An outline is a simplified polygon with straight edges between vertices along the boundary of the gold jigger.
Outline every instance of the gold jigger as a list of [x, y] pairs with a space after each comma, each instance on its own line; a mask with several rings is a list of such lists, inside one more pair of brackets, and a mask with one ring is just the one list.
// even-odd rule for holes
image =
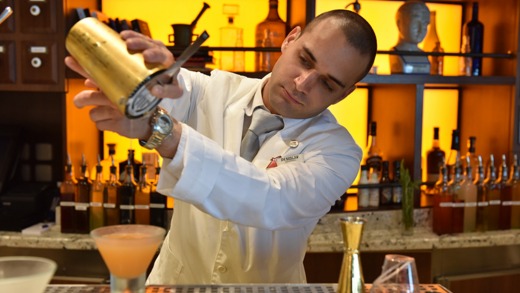
[[363, 227], [365, 220], [359, 217], [347, 217], [340, 219], [340, 223], [344, 242], [344, 252], [342, 266], [338, 283], [338, 288], [337, 293], [365, 293], [364, 281], [359, 253], [359, 248], [362, 236]]
[[160, 101], [147, 90], [140, 90], [151, 79], [165, 70], [162, 66], [146, 64], [141, 53], [128, 51], [125, 43], [118, 33], [94, 17], [88, 17], [77, 22], [70, 30], [66, 38], [66, 47], [68, 51], [85, 70], [110, 100], [118, 107], [121, 112], [130, 118], [137, 118], [142, 116], [154, 109]]

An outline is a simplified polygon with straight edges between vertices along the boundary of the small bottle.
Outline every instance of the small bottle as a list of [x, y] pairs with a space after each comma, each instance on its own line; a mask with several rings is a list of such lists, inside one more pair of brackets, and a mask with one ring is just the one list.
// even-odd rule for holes
[[464, 210], [465, 204], [464, 199], [461, 193], [461, 184], [463, 179], [462, 172], [462, 167], [460, 161], [456, 161], [453, 178], [449, 181], [448, 186], [449, 193], [452, 198], [452, 233], [462, 233], [464, 225]]
[[157, 185], [159, 180], [160, 174], [160, 169], [159, 164], [155, 169], [155, 178], [151, 184], [150, 199], [150, 224], [161, 227], [167, 227], [165, 222], [166, 218], [166, 205], [167, 197], [157, 191]]
[[511, 177], [509, 182], [511, 186], [511, 191], [512, 195], [511, 202], [511, 229], [520, 229], [520, 172], [518, 162], [518, 158], [517, 154], [514, 154], [514, 158], [513, 165], [511, 172]]
[[400, 179], [401, 177], [400, 172], [401, 162], [399, 161], [394, 161], [393, 175], [391, 183], [392, 182], [393, 183], [392, 190], [392, 200], [393, 204], [401, 205], [402, 201], [402, 195], [403, 197], [402, 187], [400, 183]]
[[87, 164], [84, 154], [82, 157], [81, 171], [79, 179], [78, 177], [77, 191], [75, 201], [76, 227], [76, 233], [88, 234], [90, 231], [90, 222], [89, 218], [90, 212], [89, 210], [90, 206], [90, 198], [92, 183], [89, 177], [88, 172]]
[[[472, 11], [472, 18], [464, 27], [463, 34], [468, 38], [469, 48], [471, 53], [483, 53], [483, 47], [484, 25], [478, 20], [479, 6], [479, 2], [473, 2]], [[472, 57], [471, 60], [471, 76], [478, 76], [482, 75], [482, 57]]]
[[96, 175], [95, 179], [92, 183], [90, 198], [90, 229], [91, 231], [97, 228], [104, 226], [104, 218], [103, 199], [105, 183], [103, 179], [103, 168], [101, 164], [101, 160], [98, 155], [98, 163], [96, 166]]
[[76, 224], [75, 213], [75, 195], [77, 188], [77, 181], [74, 175], [73, 168], [71, 162], [70, 155], [68, 155], [67, 163], [65, 167], [64, 180], [60, 186], [60, 208], [61, 218], [60, 222], [61, 228], [61, 233], [75, 233], [76, 229], [75, 224]]
[[452, 139], [450, 152], [447, 160], [446, 163], [448, 171], [448, 176], [449, 180], [451, 180], [453, 176], [455, 170], [455, 166], [456, 162], [460, 162], [461, 157], [460, 156], [460, 135], [459, 130], [456, 129], [452, 131]]
[[499, 186], [496, 183], [497, 179], [497, 175], [496, 168], [494, 164], [494, 157], [491, 153], [490, 157], [488, 169], [488, 174], [484, 183], [486, 187], [486, 196], [489, 204], [488, 211], [488, 218], [487, 216], [488, 223], [487, 230], [499, 230], [500, 205], [501, 207], [500, 192]]
[[128, 175], [124, 177], [124, 180], [121, 184], [118, 189], [118, 196], [120, 200], [120, 224], [135, 224], [135, 208], [134, 204], [135, 200], [135, 196], [137, 185], [134, 179], [133, 172], [133, 167], [130, 158], [129, 159], [126, 166], [124, 172]]
[[365, 160], [364, 158], [365, 163], [371, 170], [371, 172], [375, 172], [379, 177], [382, 169], [382, 152], [377, 144], [377, 139], [376, 141], [377, 133], [377, 123], [374, 121], [372, 121], [369, 126], [369, 131], [368, 142], [367, 146], [365, 150]]
[[370, 184], [377, 185], [374, 187], [369, 188], [369, 207], [374, 208], [379, 207], [380, 203], [380, 190], [377, 186], [379, 183], [379, 178], [378, 173], [373, 171], [372, 169], [369, 175], [369, 179], [368, 183]]
[[484, 232], [488, 230], [488, 223], [489, 203], [487, 197], [487, 187], [485, 183], [485, 169], [483, 165], [482, 158], [481, 156], [477, 156], [478, 163], [475, 181], [474, 182], [477, 189], [477, 211], [476, 230], [480, 232]]
[[[472, 62], [472, 58], [466, 55], [464, 55], [459, 57], [459, 75], [464, 76], [471, 76], [472, 71], [471, 70]], [[461, 53], [463, 54], [467, 54], [471, 53], [471, 51], [469, 41], [467, 36], [463, 35], [462, 38]]]
[[428, 150], [427, 155], [427, 177], [426, 179], [427, 183], [431, 183], [432, 185], [437, 181], [439, 174], [440, 167], [445, 159], [445, 152], [440, 148], [439, 131], [439, 127], [434, 127], [433, 140], [432, 146], [430, 150]]
[[512, 187], [509, 181], [509, 173], [506, 156], [504, 153], [502, 156], [502, 162], [500, 168], [499, 176], [496, 183], [499, 189], [501, 202], [500, 206], [499, 219], [499, 229], [505, 230], [510, 229], [511, 219], [511, 215]]
[[114, 162], [112, 156], [112, 165], [109, 167], [110, 173], [109, 179], [106, 183], [104, 190], [104, 204], [103, 202], [104, 211], [105, 225], [116, 225], [120, 224], [120, 208], [119, 210], [120, 203], [118, 191], [121, 184], [117, 177], [117, 168]]
[[135, 224], [141, 224], [146, 225], [150, 224], [150, 186], [146, 178], [147, 170], [146, 165], [143, 161], [143, 164], [140, 169], [140, 175], [135, 195]]
[[[280, 17], [278, 13], [278, 0], [269, 0], [269, 11], [266, 19], [258, 24], [256, 27], [255, 40], [257, 47], [266, 47], [266, 31], [268, 34], [267, 36], [270, 40], [269, 47], [281, 47], [286, 35], [286, 24]], [[273, 68], [266, 68], [261, 60], [265, 60], [265, 55], [269, 55], [271, 66], [275, 64], [281, 54], [280, 52], [255, 52], [255, 59], [256, 71], [261, 71], [265, 70], [269, 71]]]
[[453, 199], [448, 187], [448, 173], [447, 168], [445, 164], [440, 167], [439, 178], [437, 182], [436, 181], [433, 197], [434, 195], [434, 202], [432, 211], [433, 217], [433, 225], [432, 223], [433, 232], [439, 235], [452, 233], [452, 201]]
[[471, 160], [470, 156], [466, 156], [466, 166], [463, 180], [460, 186], [460, 192], [461, 196], [464, 200], [464, 219], [463, 232], [476, 232], [477, 205], [477, 187], [474, 182], [472, 174], [473, 173], [472, 169]]
[[[365, 187], [360, 187], [362, 188], [358, 188], [358, 209], [365, 209], [369, 207], [369, 189]], [[368, 175], [369, 169], [367, 165], [361, 165], [361, 170], [359, 182], [359, 185], [364, 185], [369, 184]]]
[[[440, 40], [437, 33], [436, 24], [436, 11], [432, 10], [430, 13], [430, 23], [428, 27], [428, 31], [424, 40], [424, 44], [423, 48], [425, 52], [430, 52], [443, 53], [444, 51], [441, 45]], [[438, 55], [430, 55], [428, 58], [430, 62], [430, 74], [435, 75], [443, 75], [443, 55], [436, 56]]]
[[120, 182], [121, 182], [125, 181], [125, 177], [126, 173], [125, 170], [129, 160], [131, 165], [132, 165], [133, 175], [134, 180], [136, 179], [134, 178], [139, 178], [139, 173], [140, 167], [142, 164], [140, 161], [135, 159], [135, 150], [131, 149], [128, 150], [128, 155], [126, 160], [119, 163], [119, 178]]
[[380, 204], [383, 205], [388, 205], [392, 204], [392, 187], [390, 186], [391, 182], [391, 180], [389, 176], [389, 161], [383, 161], [382, 164], [382, 170], [381, 177], [379, 183], [381, 184], [380, 191]]

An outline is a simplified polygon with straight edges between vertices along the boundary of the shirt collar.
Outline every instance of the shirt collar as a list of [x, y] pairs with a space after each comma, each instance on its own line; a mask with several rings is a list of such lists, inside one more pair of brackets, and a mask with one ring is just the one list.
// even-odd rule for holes
[[270, 112], [269, 111], [266, 107], [263, 101], [262, 95], [262, 91], [265, 85], [269, 78], [270, 78], [271, 74], [270, 73], [263, 77], [261, 81], [260, 86], [258, 86], [253, 97], [246, 107], [245, 110], [245, 114], [248, 116], [252, 116], [253, 111], [258, 107], [263, 107], [266, 111]]

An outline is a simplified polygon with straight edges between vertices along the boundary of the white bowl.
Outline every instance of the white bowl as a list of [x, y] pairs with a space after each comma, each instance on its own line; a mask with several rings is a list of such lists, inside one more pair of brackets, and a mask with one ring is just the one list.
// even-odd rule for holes
[[41, 293], [45, 291], [47, 285], [57, 269], [57, 264], [53, 261], [49, 259], [39, 257], [17, 256], [11, 257], [0, 257], [0, 292], [10, 292]]

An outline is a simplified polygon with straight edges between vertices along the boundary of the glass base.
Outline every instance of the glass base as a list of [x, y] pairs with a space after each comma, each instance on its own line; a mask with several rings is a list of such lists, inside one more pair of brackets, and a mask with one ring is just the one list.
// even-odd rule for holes
[[135, 278], [123, 278], [115, 276], [111, 274], [110, 277], [110, 287], [111, 293], [145, 293], [146, 289], [145, 280], [146, 282], [146, 274], [145, 273]]

